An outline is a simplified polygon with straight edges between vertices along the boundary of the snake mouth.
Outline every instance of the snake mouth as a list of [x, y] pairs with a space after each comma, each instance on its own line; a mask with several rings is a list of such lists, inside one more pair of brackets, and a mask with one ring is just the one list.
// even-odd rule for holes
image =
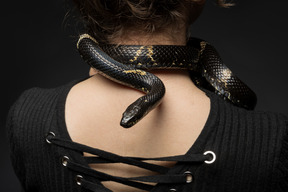
[[138, 122], [133, 121], [135, 122], [131, 121], [127, 121], [123, 119], [122, 119], [120, 123], [120, 125], [124, 128], [129, 128], [136, 124]]

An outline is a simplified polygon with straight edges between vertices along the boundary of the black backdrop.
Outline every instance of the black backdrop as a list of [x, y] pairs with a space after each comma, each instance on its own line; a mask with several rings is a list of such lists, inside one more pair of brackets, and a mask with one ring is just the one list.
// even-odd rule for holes
[[[1, 75], [1, 115], [0, 148], [1, 152], [0, 165], [0, 191], [7, 192], [19, 191], [19, 184], [14, 174], [9, 160], [7, 140], [5, 136], [5, 121], [8, 109], [23, 90], [36, 86], [41, 87], [53, 87], [61, 85], [70, 81], [87, 75], [88, 68], [79, 57], [75, 47], [77, 31], [73, 30], [73, 21], [67, 26], [63, 25], [63, 18], [68, 10], [64, 4], [63, 0], [58, 0], [41, 1], [31, 0], [29, 1], [6, 1], [1, 3]], [[193, 36], [205, 39], [213, 44], [218, 50], [226, 63], [238, 77], [248, 84], [258, 94], [258, 101], [257, 110], [277, 111], [288, 115], [288, 91], [287, 87], [288, 77], [287, 45], [288, 41], [287, 35], [288, 1], [282, 0], [271, 1], [267, 0], [235, 0], [237, 6], [229, 9], [217, 8], [212, 0], [208, 0], [207, 5], [202, 15], [191, 28]]]

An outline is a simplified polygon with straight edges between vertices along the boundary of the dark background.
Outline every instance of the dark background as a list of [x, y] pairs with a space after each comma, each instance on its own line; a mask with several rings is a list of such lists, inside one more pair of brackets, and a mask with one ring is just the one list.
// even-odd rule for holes
[[[0, 165], [0, 192], [7, 192], [20, 191], [19, 184], [10, 164], [7, 140], [5, 134], [5, 121], [8, 109], [23, 90], [36, 86], [41, 87], [55, 87], [66, 83], [70, 81], [87, 75], [88, 68], [79, 57], [75, 46], [77, 33], [74, 26], [74, 22], [70, 20], [70, 24], [62, 23], [68, 8], [62, 0], [41, 1], [31, 0], [29, 1], [6, 1], [1, 3], [1, 75], [1, 115], [0, 148], [1, 152]], [[207, 5], [202, 15], [191, 28], [193, 36], [202, 38], [210, 42], [217, 48], [226, 63], [238, 77], [248, 84], [258, 94], [258, 101], [257, 110], [265, 110], [284, 113], [288, 116], [288, 91], [287, 87], [288, 77], [287, 45], [288, 41], [287, 33], [288, 1], [282, 0], [239, 0], [235, 0], [237, 6], [229, 9], [217, 8], [212, 0], [208, 0]]]

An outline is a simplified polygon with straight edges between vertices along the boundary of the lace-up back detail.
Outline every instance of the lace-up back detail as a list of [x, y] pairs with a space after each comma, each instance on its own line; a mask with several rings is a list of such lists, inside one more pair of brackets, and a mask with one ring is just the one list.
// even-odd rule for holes
[[[63, 156], [60, 161], [64, 167], [75, 173], [75, 182], [80, 186], [86, 189], [97, 192], [111, 192], [111, 190], [105, 187], [101, 182], [110, 181], [119, 183], [143, 190], [148, 191], [152, 191], [154, 187], [154, 184], [166, 184], [171, 185], [188, 184], [193, 182], [193, 173], [188, 170], [181, 173], [171, 173], [171, 168], [146, 162], [147, 161], [162, 161], [175, 162], [190, 165], [200, 163], [205, 163], [209, 164], [214, 162], [216, 159], [216, 155], [211, 151], [207, 151], [202, 154], [190, 154], [174, 156], [153, 158], [131, 157], [125, 157], [98, 149], [60, 138], [55, 133], [51, 132], [46, 136], [46, 142], [51, 145], [55, 145], [59, 147], [83, 153], [91, 154], [92, 156], [82, 157], [86, 161], [86, 166], [74, 160], [68, 156]], [[116, 163], [121, 163], [145, 169], [155, 173], [155, 175], [134, 177], [125, 177], [110, 175], [100, 171], [92, 169], [87, 165], [96, 164], [113, 164]], [[170, 190], [176, 190], [174, 188]]]

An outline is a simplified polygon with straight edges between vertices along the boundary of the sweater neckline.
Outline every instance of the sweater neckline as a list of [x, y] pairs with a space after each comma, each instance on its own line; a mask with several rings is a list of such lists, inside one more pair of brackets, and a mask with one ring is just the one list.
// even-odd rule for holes
[[[206, 90], [202, 89], [210, 100], [210, 111], [207, 119], [203, 128], [195, 141], [192, 145], [184, 155], [188, 155], [196, 153], [203, 153], [210, 150], [206, 144], [209, 137], [214, 131], [213, 127], [215, 127], [218, 117], [218, 107], [219, 109], [218, 100], [218, 96], [211, 92]], [[65, 86], [64, 87], [59, 95], [59, 97], [56, 109], [57, 117], [57, 130], [53, 130], [62, 138], [73, 142], [68, 131], [65, 118], [65, 109], [67, 97], [71, 89], [77, 84], [91, 77], [86, 77], [81, 79], [72, 81]], [[84, 159], [83, 154], [71, 152], [71, 156], [78, 161], [84, 165], [82, 166], [90, 167]], [[167, 174], [174, 173], [182, 171], [183, 167], [177, 163], [170, 170]], [[150, 191], [152, 192], [156, 188], [157, 184], [154, 189]]]

